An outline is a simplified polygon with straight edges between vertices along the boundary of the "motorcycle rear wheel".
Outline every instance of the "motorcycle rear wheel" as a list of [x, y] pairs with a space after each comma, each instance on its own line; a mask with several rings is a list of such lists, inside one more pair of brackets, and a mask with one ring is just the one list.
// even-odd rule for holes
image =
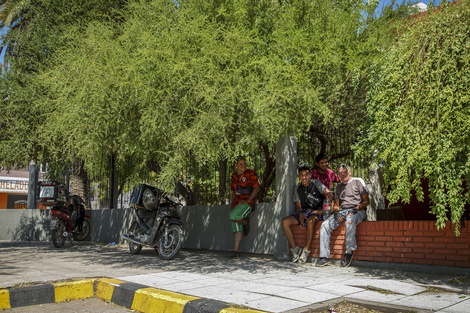
[[163, 232], [161, 235], [158, 244], [158, 252], [160, 259], [169, 260], [175, 257], [182, 248], [183, 232], [181, 226], [176, 224], [168, 227], [168, 235], [166, 240]]
[[82, 241], [86, 239], [90, 232], [91, 225], [89, 220], [87, 219], [83, 220], [82, 231], [74, 235], [74, 239], [78, 241]]
[[63, 233], [65, 230], [65, 223], [63, 220], [59, 220], [56, 228], [51, 230], [51, 238], [53, 245], [57, 248], [61, 248], [65, 243], [65, 236], [64, 238]]

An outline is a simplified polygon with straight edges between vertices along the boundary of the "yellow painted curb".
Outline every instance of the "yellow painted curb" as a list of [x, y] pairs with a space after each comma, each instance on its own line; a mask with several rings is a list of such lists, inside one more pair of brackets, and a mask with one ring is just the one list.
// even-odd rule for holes
[[102, 278], [104, 279], [99, 279], [96, 287], [96, 291], [95, 295], [100, 298], [109, 301], [111, 301], [115, 286], [118, 286], [126, 282], [114, 279]]
[[183, 312], [184, 307], [187, 302], [201, 298], [179, 294], [173, 292], [161, 290], [153, 288], [145, 288], [136, 291], [134, 297], [131, 309], [147, 313], [176, 312]]
[[0, 310], [10, 308], [10, 302], [9, 291], [6, 289], [0, 289]]
[[89, 279], [80, 281], [57, 283], [53, 283], [55, 292], [55, 302], [60, 302], [68, 300], [82, 299], [94, 297], [94, 289], [93, 284], [96, 279]]

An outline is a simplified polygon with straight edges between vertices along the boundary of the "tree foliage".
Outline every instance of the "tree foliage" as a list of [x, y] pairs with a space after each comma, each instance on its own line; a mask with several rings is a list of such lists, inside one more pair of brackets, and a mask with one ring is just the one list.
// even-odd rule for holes
[[[98, 2], [94, 10], [89, 9], [94, 1], [80, 1], [39, 0], [30, 3], [30, 10], [22, 16], [27, 31], [7, 33], [10, 48], [22, 39], [26, 46], [16, 55], [10, 52], [9, 65], [1, 80], [5, 85], [2, 106], [6, 113], [0, 120], [8, 129], [0, 145], [0, 159], [4, 163], [27, 163], [30, 159], [57, 164], [79, 158], [90, 172], [100, 170], [102, 156], [114, 154], [119, 163], [133, 163], [136, 173], [150, 165], [159, 172], [159, 184], [169, 190], [182, 172], [183, 163], [191, 155], [200, 165], [210, 165], [259, 148], [270, 152], [280, 137], [302, 133], [314, 125], [338, 125], [356, 132], [365, 117], [365, 99], [370, 80], [370, 68], [379, 58], [387, 41], [392, 15], [377, 18], [374, 13], [378, 3], [359, 0], [311, 1], [298, 0], [284, 1], [238, 0], [197, 1], [193, 0], [178, 1], [164, 0]], [[37, 60], [37, 65], [21, 65], [32, 60]]]
[[385, 178], [389, 191], [386, 197], [393, 203], [399, 200], [409, 203], [411, 191], [415, 191], [419, 201], [423, 199], [422, 179], [429, 180], [430, 198], [432, 202], [431, 212], [436, 215], [438, 227], [444, 227], [449, 217], [456, 226], [456, 231], [458, 235], [458, 223], [470, 199], [467, 184], [470, 180], [470, 152], [469, 148], [470, 140], [470, 66], [470, 5], [468, 1], [459, 1], [449, 5], [443, 5], [409, 19], [397, 26], [397, 34], [401, 34], [396, 45], [387, 54], [383, 64], [378, 70], [379, 79], [374, 86], [368, 106], [370, 120], [369, 139], [366, 144], [378, 151], [379, 160], [386, 159]]

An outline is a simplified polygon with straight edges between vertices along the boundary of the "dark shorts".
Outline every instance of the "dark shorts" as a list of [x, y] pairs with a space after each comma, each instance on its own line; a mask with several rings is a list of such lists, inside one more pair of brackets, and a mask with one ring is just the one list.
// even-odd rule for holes
[[[323, 215], [319, 214], [312, 214], [313, 210], [311, 211], [303, 212], [304, 217], [308, 219], [309, 217], [313, 216], [317, 217], [319, 221], [323, 221]], [[298, 224], [299, 226], [300, 224], [300, 220], [299, 215], [298, 213], [294, 213], [290, 216], [292, 216], [297, 220]]]

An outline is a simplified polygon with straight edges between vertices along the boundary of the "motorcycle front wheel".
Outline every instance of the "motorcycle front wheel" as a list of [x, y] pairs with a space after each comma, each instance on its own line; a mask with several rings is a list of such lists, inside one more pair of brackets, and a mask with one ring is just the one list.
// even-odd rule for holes
[[82, 241], [86, 239], [90, 232], [91, 224], [90, 226], [90, 221], [87, 219], [83, 220], [82, 231], [74, 235], [74, 239], [78, 241]]
[[160, 258], [165, 260], [169, 260], [175, 257], [182, 247], [183, 233], [181, 226], [176, 224], [168, 227], [167, 235], [166, 237], [164, 231], [161, 235], [158, 244], [158, 253]]
[[[132, 230], [130, 235], [135, 238], [137, 238], [144, 232], [142, 228], [139, 226], [137, 222], [134, 222], [132, 226], [131, 227]], [[138, 254], [141, 251], [143, 246], [141, 245], [139, 245], [133, 242], [129, 242], [129, 247], [130, 253], [134, 254]]]
[[52, 229], [51, 232], [51, 237], [53, 245], [57, 248], [61, 248], [65, 243], [65, 236], [64, 238], [63, 233], [65, 230], [65, 223], [63, 220], [59, 220], [56, 228]]

